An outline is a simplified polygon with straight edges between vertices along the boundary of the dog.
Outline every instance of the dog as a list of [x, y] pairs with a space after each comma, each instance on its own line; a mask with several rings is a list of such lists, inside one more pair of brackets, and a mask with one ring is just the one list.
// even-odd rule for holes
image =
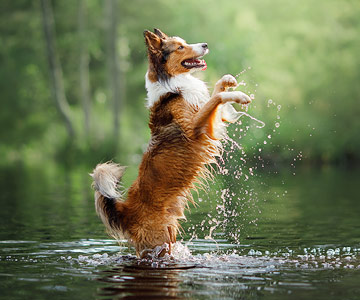
[[160, 249], [157, 256], [162, 256], [166, 253], [171, 254], [180, 227], [179, 220], [184, 218], [184, 209], [188, 207], [188, 202], [194, 202], [190, 191], [210, 172], [207, 166], [216, 162], [216, 157], [220, 155], [221, 144], [219, 140], [226, 134], [225, 122], [235, 122], [239, 115], [230, 103], [250, 104], [251, 98], [240, 91], [228, 91], [228, 89], [237, 87], [237, 80], [231, 75], [224, 75], [216, 84], [211, 97], [205, 83], [192, 75], [193, 71], [206, 70], [207, 66], [203, 58], [209, 51], [207, 43], [188, 44], [181, 37], [170, 37], [157, 28], [153, 32], [145, 30], [144, 35], [149, 66], [145, 77], [147, 96], [147, 106], [150, 112], [149, 126], [151, 131], [151, 139], [140, 163], [138, 176], [127, 192], [127, 198], [118, 189], [125, 168], [112, 162], [98, 164], [92, 174], [95, 193], [95, 205], [97, 213], [106, 227], [109, 234], [116, 239], [127, 239], [135, 248], [138, 257], [146, 257], [155, 248]]

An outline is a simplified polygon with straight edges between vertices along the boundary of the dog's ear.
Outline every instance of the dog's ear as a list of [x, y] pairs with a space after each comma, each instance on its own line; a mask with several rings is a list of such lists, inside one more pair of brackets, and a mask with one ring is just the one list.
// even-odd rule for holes
[[156, 28], [154, 28], [154, 33], [159, 37], [162, 39], [168, 39], [168, 36], [160, 30]]
[[150, 51], [156, 51], [160, 50], [162, 45], [162, 41], [160, 37], [153, 33], [147, 30], [145, 30], [144, 33], [145, 41], [147, 46]]

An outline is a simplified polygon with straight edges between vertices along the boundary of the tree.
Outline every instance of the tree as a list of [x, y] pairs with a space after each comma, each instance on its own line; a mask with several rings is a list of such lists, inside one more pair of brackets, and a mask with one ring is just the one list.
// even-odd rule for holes
[[70, 108], [67, 101], [64, 88], [63, 77], [61, 65], [58, 57], [56, 51], [55, 42], [56, 38], [55, 31], [55, 23], [51, 4], [51, 0], [41, 0], [42, 13], [43, 27], [46, 45], [49, 68], [52, 84], [52, 92], [56, 107], [65, 124], [69, 137], [72, 138], [76, 135], [70, 117]]
[[89, 56], [87, 40], [86, 31], [87, 16], [87, 12], [86, 1], [82, 0], [79, 0], [78, 5], [78, 25], [79, 45], [80, 49], [79, 51], [80, 59], [79, 68], [80, 90], [80, 96], [83, 110], [84, 114], [84, 131], [86, 138], [88, 138], [90, 129], [90, 120], [91, 106], [90, 101], [91, 99], [90, 94], [89, 71]]
[[118, 20], [118, 8], [116, 0], [107, 0], [105, 3], [105, 17], [107, 21], [107, 27], [106, 25], [107, 35], [106, 47], [107, 53], [108, 81], [109, 83], [110, 95], [113, 105], [113, 139], [115, 150], [116, 151], [118, 147], [120, 119], [120, 115], [121, 109], [123, 105], [125, 85], [123, 73], [120, 69], [119, 63], [118, 48], [118, 38], [117, 34]]

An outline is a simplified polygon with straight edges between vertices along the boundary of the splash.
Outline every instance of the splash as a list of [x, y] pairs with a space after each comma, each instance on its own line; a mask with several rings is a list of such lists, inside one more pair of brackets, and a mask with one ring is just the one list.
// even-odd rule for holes
[[[280, 114], [282, 106], [269, 98], [261, 108], [270, 110], [270, 115], [274, 115], [274, 121], [267, 124], [263, 121], [249, 113], [247, 106], [241, 106], [242, 110], [237, 112], [239, 117], [237, 123], [228, 125], [228, 134], [223, 141], [224, 150], [218, 162], [219, 166], [217, 180], [223, 184], [218, 187], [213, 185], [207, 190], [205, 195], [200, 195], [201, 202], [210, 203], [211, 208], [208, 213], [200, 223], [192, 225], [187, 231], [192, 238], [202, 237], [208, 240], [215, 240], [220, 236], [231, 240], [235, 243], [240, 243], [247, 237], [249, 229], [256, 227], [261, 211], [258, 206], [259, 201], [265, 201], [264, 197], [258, 195], [255, 179], [257, 183], [266, 186], [266, 181], [262, 179], [263, 172], [268, 162], [264, 158], [270, 149], [274, 149], [275, 138], [281, 125], [281, 119]], [[235, 76], [238, 80], [238, 85], [232, 89], [240, 87], [254, 100], [256, 96], [256, 89], [259, 84], [250, 83], [255, 88], [250, 92], [247, 82], [237, 78], [252, 68], [248, 67]], [[252, 108], [255, 109], [258, 101], [254, 101]], [[266, 128], [266, 132], [260, 129]]]
[[[81, 266], [90, 266], [97, 267], [102, 265], [107, 266], [124, 265], [141, 266], [155, 269], [184, 268], [194, 267], [203, 268], [211, 268], [217, 271], [225, 270], [237, 272], [246, 272], [265, 273], [286, 267], [306, 269], [360, 269], [360, 248], [346, 246], [334, 248], [323, 246], [290, 249], [286, 247], [271, 251], [267, 250], [244, 247], [237, 247], [233, 245], [213, 242], [209, 243], [205, 241], [196, 241], [184, 243], [176, 242], [173, 246], [172, 256], [167, 254], [163, 257], [159, 258], [154, 257], [150, 258], [140, 259], [133, 255], [122, 255], [118, 253], [111, 255], [107, 253], [98, 253], [91, 255], [80, 255], [77, 257], [68, 256], [59, 258], [72, 264], [75, 263]], [[201, 247], [202, 251], [195, 249]]]
[[245, 112], [239, 112], [240, 116], [240, 117], [245, 116], [251, 119], [252, 120], [253, 120], [260, 124], [261, 125], [256, 125], [257, 128], [261, 128], [265, 127], [265, 123], [262, 121], [256, 118]]

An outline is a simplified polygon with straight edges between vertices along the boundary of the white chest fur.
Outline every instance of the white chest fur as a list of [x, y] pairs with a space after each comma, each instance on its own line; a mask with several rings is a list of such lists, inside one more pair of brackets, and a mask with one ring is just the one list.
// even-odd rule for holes
[[146, 83], [145, 86], [147, 90], [147, 107], [149, 108], [160, 99], [160, 97], [168, 93], [180, 93], [187, 102], [193, 105], [200, 107], [204, 105], [210, 98], [208, 90], [206, 84], [201, 80], [196, 78], [189, 74], [183, 74], [172, 77], [166, 82], [151, 82], [148, 77], [148, 73], [146, 73], [145, 78]]

